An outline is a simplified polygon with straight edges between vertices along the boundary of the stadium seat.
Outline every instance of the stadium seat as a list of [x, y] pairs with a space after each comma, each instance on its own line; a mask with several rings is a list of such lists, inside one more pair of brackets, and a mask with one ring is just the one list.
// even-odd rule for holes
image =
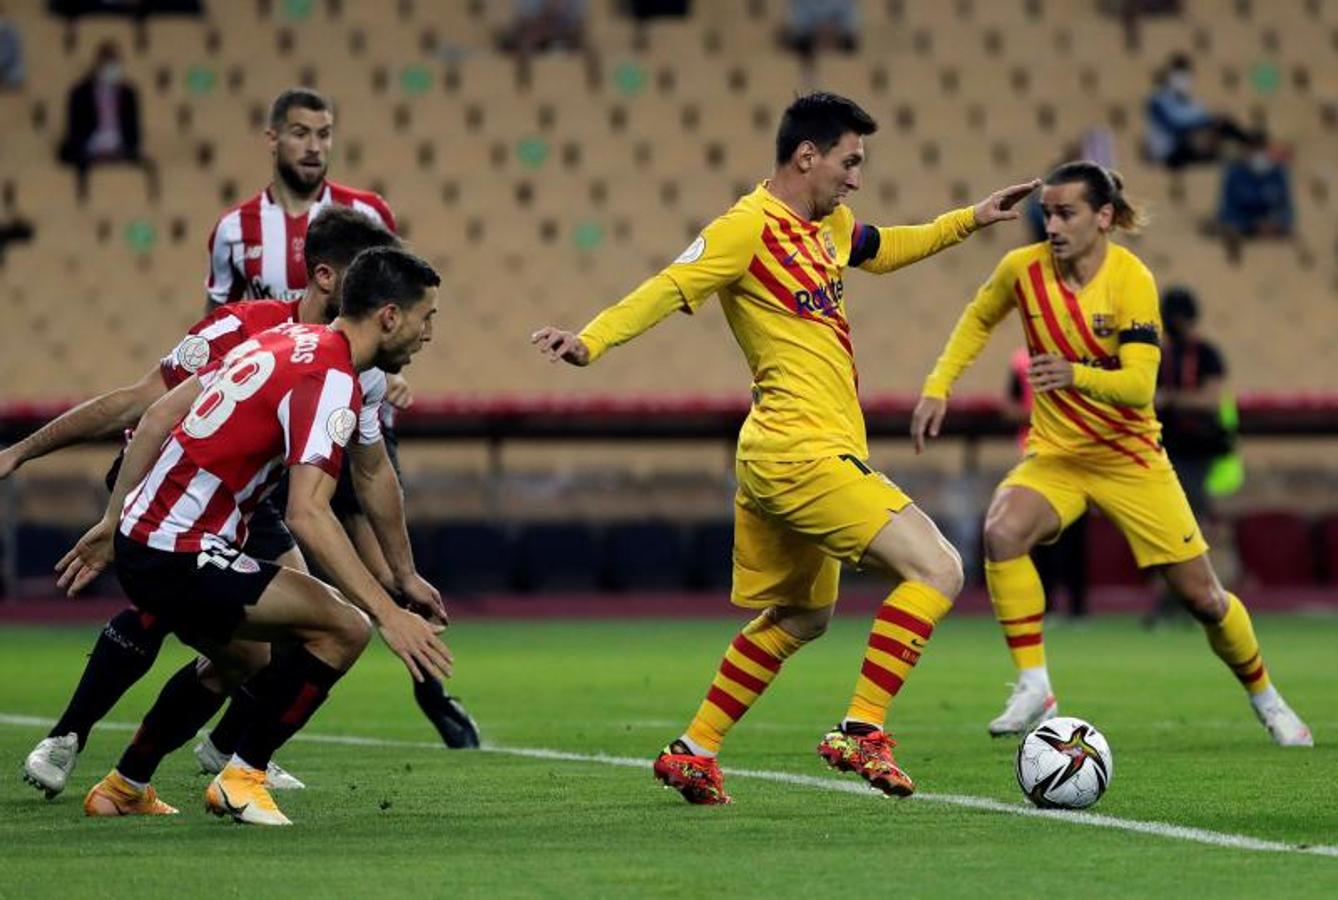
[[1325, 583], [1332, 585], [1338, 585], [1338, 514], [1332, 514], [1322, 518], [1318, 524], [1321, 571]]
[[424, 574], [445, 593], [466, 593], [507, 590], [513, 584], [513, 546], [505, 530], [496, 525], [480, 522], [450, 522], [439, 526], [424, 535], [427, 554], [416, 551], [416, 558], [430, 569], [432, 575]]
[[1244, 514], [1236, 522], [1236, 541], [1243, 569], [1265, 586], [1302, 586], [1315, 584], [1317, 575], [1312, 533], [1308, 521], [1298, 514], [1287, 511], [1265, 511]]
[[594, 590], [600, 586], [601, 560], [599, 545], [593, 528], [583, 523], [533, 523], [522, 528], [517, 545], [517, 587], [526, 591]]
[[690, 586], [699, 589], [728, 589], [732, 582], [733, 524], [728, 520], [700, 522], [691, 531], [688, 569]]
[[1109, 519], [1094, 510], [1088, 514], [1087, 538], [1087, 561], [1088, 583], [1093, 586], [1119, 586], [1130, 587], [1143, 585], [1146, 581], [1144, 574], [1140, 571], [1124, 537]]
[[606, 530], [604, 540], [605, 574], [608, 586], [616, 591], [682, 589], [686, 579], [684, 540], [681, 530], [673, 524], [664, 522], [613, 523]]

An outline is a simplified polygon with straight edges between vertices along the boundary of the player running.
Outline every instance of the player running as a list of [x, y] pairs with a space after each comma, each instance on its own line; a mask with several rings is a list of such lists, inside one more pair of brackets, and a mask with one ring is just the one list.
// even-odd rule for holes
[[[353, 257], [364, 248], [397, 245], [397, 239], [380, 225], [344, 206], [324, 209], [308, 233], [305, 263], [313, 272], [300, 300], [244, 301], [220, 308], [194, 326], [177, 347], [137, 383], [112, 391], [77, 406], [13, 446], [0, 451], [0, 480], [13, 472], [19, 465], [73, 444], [114, 434], [133, 425], [150, 405], [169, 390], [250, 337], [283, 322], [327, 323], [337, 315], [340, 280]], [[92, 729], [133, 684], [150, 671], [169, 629], [154, 617], [129, 607], [108, 622], [96, 643], [69, 704], [52, 729], [25, 760], [24, 779], [53, 798], [63, 790]], [[399, 489], [377, 426], [377, 412], [385, 397], [385, 374], [374, 368], [359, 375], [364, 397], [362, 428], [367, 440], [356, 444], [351, 455], [361, 492], [373, 495], [368, 507], [369, 518], [383, 531], [394, 576], [381, 582], [398, 596], [425, 608], [440, 603], [439, 593], [417, 574], [406, 532]], [[273, 497], [269, 497], [253, 513], [245, 549], [250, 556], [305, 571], [305, 565]], [[243, 685], [212, 732], [195, 749], [203, 770], [215, 774], [225, 765], [253, 712], [254, 702], [249, 688]], [[477, 745], [477, 731], [468, 715], [434, 678], [414, 683], [415, 697], [449, 745]], [[303, 782], [271, 763], [269, 788], [301, 788]]]
[[679, 310], [693, 312], [715, 293], [753, 374], [752, 408], [738, 441], [732, 603], [762, 611], [732, 642], [700, 708], [684, 733], [665, 748], [653, 765], [656, 776], [695, 804], [729, 803], [716, 757], [724, 737], [776, 677], [785, 659], [823, 634], [833, 613], [842, 561], [899, 581], [877, 615], [849, 709], [839, 725], [822, 738], [817, 751], [834, 768], [853, 771], [887, 794], [910, 795], [914, 784], [893, 760], [893, 742], [884, 729], [887, 709], [962, 585], [961, 560], [930, 519], [892, 482], [870, 467], [850, 334], [845, 314], [843, 271], [848, 265], [883, 274], [957, 244], [981, 226], [1018, 217], [1013, 207], [1035, 184], [1013, 186], [921, 226], [878, 228], [858, 222], [843, 200], [860, 187], [865, 137], [878, 126], [854, 101], [816, 92], [798, 99], [784, 112], [776, 142], [776, 166], [771, 177], [709, 225], [676, 261], [594, 319], [578, 336], [549, 326], [531, 338], [551, 358], [584, 367]]
[[[146, 412], [129, 446], [105, 515], [58, 564], [61, 586], [77, 592], [114, 556], [118, 578], [138, 609], [162, 619], [181, 640], [200, 651], [208, 662], [178, 673], [159, 697], [117, 768], [90, 791], [84, 806], [93, 815], [174, 813], [137, 774], [189, 739], [219, 707], [226, 690], [268, 665], [256, 683], [256, 717], [241, 737], [236, 752], [205, 792], [209, 811], [251, 824], [290, 825], [263, 785], [271, 754], [303, 725], [363, 650], [370, 636], [368, 615], [414, 677], [449, 675], [451, 656], [422, 617], [398, 607], [361, 562], [329, 506], [347, 442], [364, 438], [358, 424], [363, 400], [355, 373], [374, 367], [396, 372], [430, 339], [440, 277], [426, 262], [395, 246], [364, 250], [350, 266], [344, 280], [340, 315], [329, 327], [289, 323], [259, 334], [171, 391]], [[251, 514], [287, 468], [290, 483], [285, 519], [313, 559], [339, 587], [339, 591], [297, 570], [253, 559], [241, 551]], [[298, 646], [269, 664], [269, 641], [293, 640]]]
[[985, 525], [986, 577], [990, 595], [1018, 673], [1018, 681], [1001, 714], [988, 724], [991, 735], [1017, 734], [1058, 713], [1045, 662], [1042, 634], [1045, 602], [1042, 584], [1028, 553], [1039, 543], [1053, 540], [1091, 504], [1099, 507], [1125, 535], [1140, 567], [1158, 569], [1171, 591], [1202, 624], [1212, 649], [1244, 685], [1256, 714], [1278, 745], [1312, 746], [1311, 732], [1271, 684], [1247, 610], [1237, 597], [1223, 588], [1207, 556], [1207, 546], [1159, 438], [1161, 429], [1153, 405], [1160, 354], [1160, 312], [1154, 278], [1137, 256], [1109, 239], [1112, 229], [1136, 230], [1142, 217], [1124, 196], [1120, 176], [1088, 161], [1061, 165], [1045, 179], [1040, 199], [1049, 240], [1008, 252], [962, 315], [925, 384], [910, 427], [917, 452], [940, 431], [952, 385], [980, 353], [994, 329], [1016, 307], [1032, 359], [1027, 376], [1036, 394], [1025, 457], [1000, 484], [987, 512]]

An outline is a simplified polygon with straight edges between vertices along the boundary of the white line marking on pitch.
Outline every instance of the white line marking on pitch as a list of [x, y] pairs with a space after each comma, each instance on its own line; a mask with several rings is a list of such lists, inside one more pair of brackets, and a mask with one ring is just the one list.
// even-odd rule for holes
[[[1338, 846], [1290, 843], [1161, 822], [1126, 819], [1090, 812], [1048, 810], [976, 796], [919, 792], [909, 799], [972, 809], [1112, 829], [1235, 849], [1265, 852], [1284, 852], [1338, 858]], [[480, 749], [484, 752], [542, 760], [608, 765], [649, 770], [650, 759], [570, 752], [552, 749], [486, 745]], [[725, 768], [724, 773], [734, 776], [883, 799], [881, 795], [861, 783], [778, 771]], [[401, 740], [348, 735], [298, 733], [291, 740], [300, 742], [353, 746], [445, 750], [440, 742]], [[0, 713], [0, 725], [48, 728], [56, 721], [48, 718]], [[97, 727], [111, 730], [132, 731], [139, 727], [130, 723], [102, 722]]]

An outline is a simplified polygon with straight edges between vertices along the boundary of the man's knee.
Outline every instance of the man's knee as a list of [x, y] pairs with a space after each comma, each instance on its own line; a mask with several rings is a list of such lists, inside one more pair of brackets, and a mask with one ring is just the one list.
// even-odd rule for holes
[[806, 643], [815, 640], [826, 633], [835, 607], [826, 607], [819, 609], [799, 609], [791, 607], [770, 607], [767, 613], [770, 619], [795, 639]]
[[1010, 559], [1025, 555], [1029, 552], [1037, 539], [1031, 524], [1017, 516], [1008, 514], [1005, 510], [992, 510], [987, 514], [984, 530], [984, 540], [987, 557], [991, 560], [998, 561]]
[[1229, 603], [1226, 591], [1210, 568], [1206, 566], [1182, 567], [1177, 566], [1166, 570], [1166, 579], [1171, 590], [1194, 617], [1205, 623], [1217, 623], [1225, 617]]
[[960, 593], [964, 585], [964, 572], [960, 556], [954, 548], [945, 543], [915, 567], [915, 571], [908, 574], [908, 579], [927, 585], [951, 600]]

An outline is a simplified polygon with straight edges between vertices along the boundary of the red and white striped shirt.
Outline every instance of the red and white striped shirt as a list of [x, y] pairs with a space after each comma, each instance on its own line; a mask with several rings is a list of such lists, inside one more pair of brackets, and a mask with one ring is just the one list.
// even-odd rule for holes
[[209, 301], [220, 304], [245, 299], [271, 298], [289, 300], [299, 298], [307, 285], [304, 249], [308, 224], [324, 207], [332, 203], [351, 207], [362, 212], [395, 233], [396, 221], [384, 199], [374, 192], [358, 190], [327, 180], [319, 196], [306, 214], [292, 217], [275, 201], [269, 188], [227, 212], [218, 220], [209, 238], [210, 270], [206, 288]]
[[[222, 359], [233, 349], [250, 338], [278, 325], [297, 321], [300, 301], [254, 300], [229, 304], [219, 307], [194, 325], [173, 351], [161, 359], [159, 367], [165, 385], [170, 390], [212, 363]], [[363, 404], [359, 419], [359, 443], [372, 444], [382, 439], [380, 421], [387, 390], [385, 373], [380, 368], [371, 368], [360, 373], [358, 377], [363, 396]]]
[[195, 552], [213, 547], [219, 539], [237, 548], [244, 544], [250, 515], [288, 467], [313, 464], [334, 478], [338, 477], [344, 448], [358, 429], [362, 398], [347, 339], [341, 332], [317, 325], [283, 324], [239, 345], [224, 359], [199, 373], [206, 387], [165, 442], [152, 469], [126, 498], [120, 525], [121, 534], [140, 543], [167, 552]]

